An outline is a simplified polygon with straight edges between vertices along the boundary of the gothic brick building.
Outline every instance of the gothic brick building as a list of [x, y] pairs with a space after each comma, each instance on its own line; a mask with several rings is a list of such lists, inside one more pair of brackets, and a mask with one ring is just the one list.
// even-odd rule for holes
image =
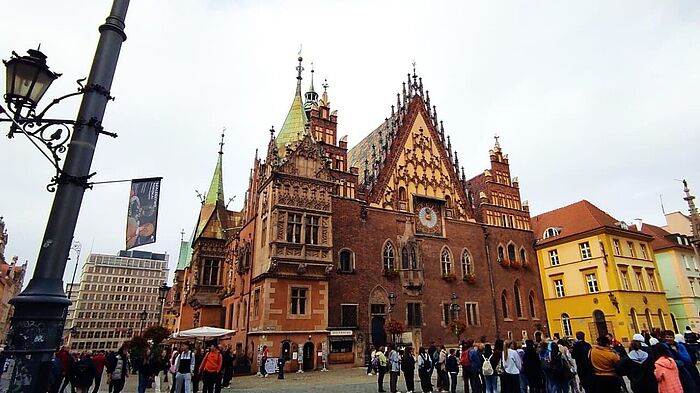
[[[416, 346], [437, 342], [452, 345], [465, 338], [533, 338], [545, 332], [546, 318], [527, 205], [521, 202], [517, 178], [511, 178], [508, 158], [497, 141], [490, 153], [491, 167], [471, 180], [467, 179], [420, 78], [409, 74], [390, 116], [351, 150], [346, 137], [337, 138], [337, 112], [331, 110], [326, 83], [320, 98], [313, 85], [313, 70], [310, 90], [302, 96], [300, 56], [295, 97], [280, 132], [273, 129], [265, 158], [255, 156], [242, 213], [219, 213], [220, 217], [238, 217], [240, 225], [227, 224], [233, 229], [221, 235], [227, 251], [217, 251], [220, 261], [220, 325], [237, 331], [230, 341], [240, 352], [255, 353], [262, 344], [270, 347], [272, 356], [287, 356], [289, 370], [320, 368], [324, 360], [329, 364], [363, 364], [369, 345], [382, 345], [393, 340]], [[466, 330], [458, 336], [452, 331], [461, 324]], [[385, 329], [389, 325], [401, 327], [402, 333]], [[216, 310], [215, 299], [205, 305]]]

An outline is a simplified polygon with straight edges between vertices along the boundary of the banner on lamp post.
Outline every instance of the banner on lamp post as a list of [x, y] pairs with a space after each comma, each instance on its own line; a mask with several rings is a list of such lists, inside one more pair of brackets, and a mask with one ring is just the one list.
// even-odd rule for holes
[[133, 179], [131, 183], [128, 207], [126, 229], [126, 250], [137, 247], [142, 245], [154, 243], [156, 239], [157, 221], [160, 190], [160, 186], [162, 178], [149, 178], [145, 179]]

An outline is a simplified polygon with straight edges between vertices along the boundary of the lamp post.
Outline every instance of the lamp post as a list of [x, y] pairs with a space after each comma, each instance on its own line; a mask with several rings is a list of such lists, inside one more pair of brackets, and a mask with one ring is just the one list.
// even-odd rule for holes
[[163, 282], [161, 286], [158, 289], [159, 293], [159, 297], [158, 298], [161, 304], [160, 305], [160, 309], [158, 321], [160, 326], [162, 326], [162, 321], [164, 310], [164, 303], [166, 299], [168, 293], [171, 288], [172, 287], [168, 286], [166, 282]]
[[146, 319], [147, 319], [148, 313], [145, 308], [140, 314], [139, 312], [139, 318], [141, 321], [140, 334], [138, 335], [142, 335]]
[[451, 298], [451, 305], [450, 309], [452, 313], [452, 318], [453, 320], [457, 320], [459, 315], [459, 312], [461, 308], [456, 302], [456, 301], [458, 297], [453, 291]]
[[77, 255], [76, 256], [76, 263], [74, 267], [74, 270], [72, 275], [71, 284], [69, 288], [67, 296], [70, 301], [72, 293], [74, 282], [75, 284], [75, 278], [80, 261], [80, 256], [82, 247], [80, 242], [78, 241], [73, 241], [72, 245], [71, 246], [71, 250], [75, 251]]
[[396, 299], [397, 297], [395, 293], [394, 292], [390, 292], [388, 296], [389, 300], [389, 312], [390, 316], [391, 316], [394, 307], [396, 303]]
[[[8, 119], [0, 119], [11, 122], [9, 138], [19, 133], [28, 138], [54, 166], [56, 173], [47, 188], [55, 194], [33, 276], [24, 291], [10, 301], [15, 309], [7, 339], [6, 353], [8, 357], [6, 369], [10, 374], [10, 390], [31, 393], [43, 393], [47, 391], [53, 354], [61, 343], [65, 311], [70, 303], [63, 289], [63, 276], [85, 190], [89, 188], [90, 170], [99, 134], [116, 135], [103, 130], [101, 125], [108, 100], [112, 98], [110, 91], [122, 43], [125, 39], [124, 22], [130, 0], [114, 0], [110, 15], [99, 29], [100, 36], [90, 72], [85, 86], [81, 85], [78, 91], [53, 100], [43, 111], [37, 113], [37, 106], [53, 80], [61, 75], [48, 70], [45, 55], [38, 50], [30, 50], [28, 56], [19, 56], [15, 52], [10, 60], [4, 62], [7, 69], [5, 102], [8, 106], [7, 111], [0, 105], [0, 116], [5, 115]], [[76, 120], [48, 119], [45, 115], [48, 109], [65, 98], [82, 94], [82, 100]], [[65, 162], [60, 166], [61, 156], [65, 152]]]

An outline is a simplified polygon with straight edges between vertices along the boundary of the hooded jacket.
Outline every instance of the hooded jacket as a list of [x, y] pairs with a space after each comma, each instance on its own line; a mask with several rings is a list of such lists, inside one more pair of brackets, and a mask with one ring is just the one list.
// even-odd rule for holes
[[658, 388], [659, 392], [668, 393], [683, 393], [683, 389], [678, 374], [678, 369], [675, 361], [667, 356], [663, 356], [656, 360], [654, 373], [658, 384]]
[[631, 350], [628, 355], [620, 361], [618, 369], [621, 373], [629, 378], [632, 391], [636, 393], [658, 393], [657, 382], [654, 373], [654, 364], [653, 360], [645, 350]]

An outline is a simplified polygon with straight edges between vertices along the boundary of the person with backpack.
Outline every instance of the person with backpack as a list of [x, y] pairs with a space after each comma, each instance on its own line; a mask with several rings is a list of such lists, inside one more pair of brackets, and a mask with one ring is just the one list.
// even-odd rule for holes
[[430, 355], [426, 352], [425, 348], [421, 347], [419, 348], [418, 363], [418, 369], [422, 392], [426, 393], [429, 392], [433, 392], [431, 378], [433, 367], [432, 359]]
[[473, 345], [473, 339], [469, 339], [462, 345], [461, 349], [459, 361], [462, 371], [462, 375], [464, 386], [464, 392], [469, 393], [472, 375], [472, 367], [470, 358], [469, 353]]
[[383, 382], [387, 367], [387, 359], [384, 352], [384, 347], [380, 347], [379, 351], [377, 352], [378, 366], [378, 376], [377, 380], [378, 386], [378, 392], [385, 392], [383, 386]]
[[211, 342], [210, 349], [205, 355], [199, 368], [199, 373], [201, 374], [201, 378], [203, 382], [203, 393], [215, 393], [215, 389], [220, 392], [220, 382], [221, 380], [220, 375], [223, 363], [223, 358], [215, 342]]
[[116, 352], [107, 357], [106, 369], [111, 393], [120, 393], [124, 387], [126, 379], [128, 376], [128, 371], [129, 367], [128, 358], [125, 347], [123, 346]]
[[92, 357], [92, 359], [95, 369], [95, 376], [94, 387], [92, 393], [98, 393], [100, 386], [102, 378], [102, 374], [104, 373], [104, 369], [106, 361], [106, 359], [104, 351], [100, 351]]
[[545, 359], [542, 365], [545, 374], [549, 380], [552, 392], [561, 393], [569, 393], [569, 382], [571, 375], [569, 365], [560, 351], [558, 344], [555, 342], [549, 342], [549, 357]]
[[501, 361], [500, 353], [494, 353], [490, 344], [485, 344], [482, 357], [483, 357], [482, 373], [484, 377], [485, 385], [484, 393], [498, 393], [498, 376], [496, 372], [497, 365], [500, 365], [500, 359]]
[[367, 370], [367, 374], [368, 376], [376, 374], [375, 373], [375, 367], [374, 362], [375, 364], [376, 351], [374, 345], [372, 345], [371, 344], [369, 353], [370, 353]]
[[449, 376], [450, 380], [450, 393], [456, 393], [458, 373], [459, 373], [459, 362], [455, 354], [455, 348], [450, 348], [448, 356], [445, 363], [446, 372]]
[[402, 356], [401, 361], [401, 369], [404, 375], [404, 377], [407, 393], [413, 393], [415, 389], [414, 382], [414, 376], [416, 360], [413, 354], [413, 347], [407, 347]]

